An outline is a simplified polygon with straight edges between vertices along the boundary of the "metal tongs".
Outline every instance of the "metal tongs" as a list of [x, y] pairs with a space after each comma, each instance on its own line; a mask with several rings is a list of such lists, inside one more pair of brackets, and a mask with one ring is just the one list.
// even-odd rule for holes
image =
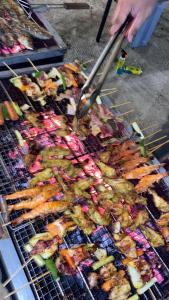
[[[111, 37], [109, 41], [98, 59], [91, 72], [86, 82], [82, 88], [81, 91], [77, 106], [76, 115], [76, 120], [80, 119], [86, 115], [91, 107], [94, 103], [95, 102], [97, 97], [100, 93], [103, 85], [111, 67], [119, 52], [127, 31], [130, 23], [132, 19], [133, 18], [129, 15], [126, 20], [123, 24], [118, 31], [115, 36]], [[112, 51], [110, 56], [104, 67], [103, 72], [93, 92], [88, 100], [85, 99], [84, 104], [83, 103], [83, 98], [82, 100], [83, 95], [87, 93], [97, 73], [104, 61], [106, 57], [110, 51]]]

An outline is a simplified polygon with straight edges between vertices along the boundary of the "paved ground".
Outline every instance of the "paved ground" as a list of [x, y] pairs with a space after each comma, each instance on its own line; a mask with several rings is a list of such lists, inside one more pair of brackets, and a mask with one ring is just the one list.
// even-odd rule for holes
[[[131, 101], [131, 104], [125, 107], [121, 108], [122, 113], [126, 110], [134, 109], [134, 113], [130, 114], [127, 118], [131, 121], [136, 120], [144, 127], [156, 123], [157, 127], [149, 130], [147, 134], [157, 130], [156, 128], [163, 129], [162, 133], [157, 134], [157, 138], [166, 134], [169, 135], [169, 110], [168, 106], [169, 98], [169, 8], [167, 8], [157, 28], [151, 41], [147, 47], [131, 50], [128, 45], [127, 48], [129, 55], [128, 62], [142, 67], [144, 72], [141, 77], [134, 76], [116, 77], [111, 73], [106, 83], [106, 87], [117, 87], [118, 92], [111, 97], [114, 103], [123, 102], [127, 100]], [[87, 60], [92, 58], [96, 59], [104, 46], [108, 38], [108, 24], [105, 30], [101, 43], [98, 45], [95, 40], [99, 24], [105, 5], [106, 1], [100, 0], [89, 1], [93, 4], [92, 16], [90, 11], [78, 11], [74, 12], [70, 11], [60, 10], [55, 11], [53, 10], [46, 13], [47, 18], [53, 25], [67, 44], [69, 49], [65, 59], [68, 60], [78, 59]], [[169, 154], [169, 146], [165, 146], [163, 150], [157, 153], [162, 157], [167, 156], [167, 150]], [[52, 0], [51, 3], [55, 3], [60, 1]], [[40, 3], [45, 3], [45, 1], [39, 0]]]

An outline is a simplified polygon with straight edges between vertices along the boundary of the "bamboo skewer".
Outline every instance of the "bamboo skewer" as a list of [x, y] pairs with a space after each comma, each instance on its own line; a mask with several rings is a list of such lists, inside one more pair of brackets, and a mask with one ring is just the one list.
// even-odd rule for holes
[[117, 88], [108, 88], [106, 89], [102, 89], [101, 92], [105, 92], [110, 91], [117, 90]]
[[27, 58], [28, 61], [34, 69], [38, 72], [39, 70], [37, 68], [30, 59], [31, 58]]
[[146, 136], [145, 135], [145, 139], [151, 138], [153, 136], [162, 131], [161, 129], [153, 133]]
[[141, 131], [146, 131], [147, 130], [158, 126], [158, 124], [153, 124], [149, 126], [142, 129], [141, 127]]
[[109, 107], [111, 108], [115, 108], [123, 106], [131, 103], [130, 101], [127, 101], [119, 104], [116, 104]]
[[11, 220], [10, 222], [2, 224], [2, 227], [5, 227], [12, 224]]
[[165, 145], [169, 143], [169, 140], [168, 140], [163, 143], [157, 146], [150, 149], [150, 153], [152, 153], [159, 149]]
[[83, 62], [79, 65], [82, 66], [88, 64], [94, 61], [94, 59], [90, 59], [88, 60]]
[[157, 139], [150, 142], [144, 145], [147, 146], [148, 146], [152, 144], [161, 140], [165, 138], [167, 138], [166, 134], [165, 136], [163, 136]]
[[116, 117], [120, 117], [125, 116], [135, 111], [134, 110], [133, 108], [132, 110], [130, 110], [119, 115]]
[[18, 74], [5, 62], [2, 63], [11, 71], [11, 73], [16, 77], [18, 77]]
[[2, 284], [4, 288], [5, 286], [6, 288], [6, 286], [19, 272], [33, 260], [33, 257], [32, 257], [29, 259], [15, 271], [10, 277], [11, 278], [9, 278]]
[[117, 90], [113, 90], [110, 92], [108, 92], [104, 94], [101, 94], [100, 97], [103, 97], [114, 94], [116, 91], [117, 93]]
[[48, 275], [51, 273], [48, 271], [43, 274], [28, 282], [20, 286], [20, 287], [9, 293], [3, 298], [6, 299], [11, 296], [15, 294], [23, 289], [28, 286], [34, 283], [47, 275]]

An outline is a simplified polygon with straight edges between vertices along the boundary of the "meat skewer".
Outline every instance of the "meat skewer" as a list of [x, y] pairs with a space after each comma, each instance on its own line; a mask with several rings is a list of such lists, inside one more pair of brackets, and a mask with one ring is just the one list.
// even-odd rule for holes
[[45, 203], [42, 205], [36, 207], [29, 212], [24, 214], [17, 218], [13, 221], [12, 220], [13, 225], [18, 225], [24, 221], [31, 219], [33, 219], [37, 217], [42, 216], [49, 214], [55, 213], [62, 212], [68, 208], [71, 205], [70, 202], [62, 201], [57, 201], [53, 202], [49, 202]]
[[154, 171], [158, 170], [160, 167], [164, 165], [165, 164], [158, 164], [158, 165], [142, 166], [144, 167], [137, 168], [128, 172], [124, 173], [123, 176], [124, 178], [129, 180], [130, 179], [140, 179], [145, 176], [148, 175]]
[[141, 193], [145, 192], [150, 187], [156, 182], [158, 182], [163, 178], [169, 175], [167, 174], [169, 173], [157, 173], [159, 174], [151, 175], [147, 175], [141, 179], [137, 185], [135, 187], [136, 192]]

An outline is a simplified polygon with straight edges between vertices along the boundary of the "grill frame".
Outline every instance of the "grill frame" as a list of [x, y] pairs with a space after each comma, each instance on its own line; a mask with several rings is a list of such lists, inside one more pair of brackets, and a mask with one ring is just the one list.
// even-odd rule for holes
[[[42, 222], [44, 221], [40, 219], [39, 221], [31, 221], [21, 225], [16, 228], [14, 228], [8, 227], [9, 233], [12, 239], [17, 250], [19, 256], [21, 260], [21, 262], [25, 262], [25, 258], [26, 259], [20, 249], [18, 242], [18, 238], [16, 238], [17, 234], [25, 230], [27, 226], [30, 226], [30, 231], [33, 233], [37, 232], [36, 231], [34, 226], [36, 226], [36, 222]], [[17, 180], [13, 181], [13, 180], [6, 164], [3, 159], [2, 160], [0, 155], [0, 163], [3, 162], [4, 166], [3, 165], [4, 170], [8, 175], [9, 176], [7, 180], [4, 185], [5, 188], [6, 186], [6, 192], [9, 193], [8, 188], [9, 190], [9, 186], [12, 182], [13, 187], [13, 191], [20, 186], [21, 188], [23, 183], [22, 179], [24, 179], [25, 178], [20, 178], [20, 180]], [[11, 132], [11, 128], [16, 125], [17, 129], [19, 125], [19, 122], [14, 124], [13, 122], [8, 122], [4, 127], [4, 131], [8, 133], [7, 137], [11, 136], [10, 137], [14, 143], [14, 147], [16, 147], [16, 141], [12, 133]], [[157, 292], [159, 287], [155, 285], [150, 291], [146, 292], [142, 299], [152, 299], [152, 297], [151, 293], [155, 294], [155, 296]], [[36, 284], [33, 284], [32, 287], [36, 298], [45, 300], [48, 299], [55, 300], [55, 298], [45, 298], [39, 297], [38, 292], [36, 286]], [[89, 154], [93, 153], [99, 150], [93, 145], [87, 149], [85, 146], [86, 151], [85, 153]], [[26, 273], [28, 277], [28, 279], [34, 279], [30, 275], [29, 265], [27, 269], [26, 267]], [[69, 240], [65, 240], [65, 244], [69, 246], [71, 246], [71, 241]], [[44, 70], [47, 70], [51, 65], [49, 66], [44, 66], [40, 67]], [[130, 135], [132, 135], [128, 127], [125, 134]], [[103, 103], [108, 104], [109, 100], [109, 99], [105, 98], [107, 99], [103, 99]], [[32, 68], [29, 68], [26, 73], [29, 74], [32, 70]], [[24, 71], [20, 69], [20, 72], [17, 71], [18, 75], [20, 73], [24, 73]], [[74, 298], [74, 294], [72, 297], [67, 299], [80, 299], [78, 298]], [[3, 182], [2, 185], [0, 183], [0, 192], [1, 194], [1, 189], [3, 185]], [[82, 280], [82, 281], [84, 285], [85, 280], [85, 276]], [[9, 77], [10, 72], [5, 72], [9, 75], [4, 77]], [[89, 292], [88, 287], [87, 289], [89, 294], [88, 295], [92, 298]], [[82, 297], [81, 293], [81, 289], [80, 292], [80, 297]], [[87, 300], [91, 298], [83, 298]], [[58, 64], [53, 64], [58, 67]], [[74, 157], [78, 160], [77, 156]], [[71, 289], [69, 285], [68, 287], [70, 289]], [[94, 297], [93, 299], [98, 299]], [[83, 277], [83, 274], [80, 275]], [[36, 276], [38, 275], [40, 274], [36, 274]], [[157, 298], [155, 299], [159, 299], [161, 298]], [[24, 237], [26, 238], [25, 234]], [[31, 268], [33, 269], [32, 265]]]
[[[48, 41], [44, 41], [44, 42], [40, 40], [41, 46], [37, 48], [36, 47], [33, 51], [29, 50], [25, 50], [25, 51], [14, 54], [9, 55], [5, 57], [4, 56], [0, 56], [0, 71], [2, 71], [6, 70], [6, 68], [3, 63], [3, 62], [7, 62], [6, 63], [14, 68], [20, 68], [29, 67], [29, 62], [28, 64], [27, 58], [28, 58], [35, 62], [36, 65], [44, 64], [46, 62], [51, 60], [51, 64], [53, 62], [57, 63], [58, 62], [62, 62], [64, 58], [64, 56], [67, 50], [67, 46], [66, 45], [60, 36], [47, 20], [43, 13], [40, 13], [35, 10], [32, 10], [31, 6], [30, 5], [29, 9], [25, 9], [21, 2], [18, 0], [19, 1], [15, 1], [23, 8], [29, 19], [30, 16], [40, 25], [45, 28], [52, 34], [52, 38]], [[36, 45], [37, 43], [38, 39], [32, 38], [35, 42]], [[29, 6], [29, 3], [25, 0], [28, 4]]]

